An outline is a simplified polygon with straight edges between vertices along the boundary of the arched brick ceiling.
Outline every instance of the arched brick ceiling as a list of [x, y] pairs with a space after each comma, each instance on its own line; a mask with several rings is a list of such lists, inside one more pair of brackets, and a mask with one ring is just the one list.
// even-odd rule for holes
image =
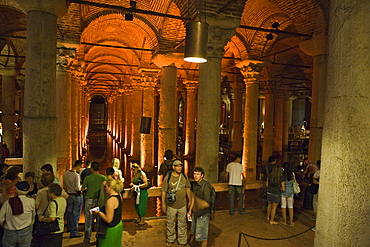
[[[187, 21], [145, 14], [134, 13], [134, 21], [126, 21], [122, 11], [71, 3], [65, 16], [58, 20], [58, 38], [66, 43], [78, 43], [82, 42], [150, 49], [155, 51], [143, 51], [113, 48], [81, 44], [77, 51], [77, 56], [80, 61], [91, 61], [95, 63], [86, 63], [85, 72], [102, 72], [87, 74], [90, 89], [98, 90], [102, 94], [108, 94], [110, 89], [128, 81], [126, 74], [136, 74], [138, 67], [155, 67], [151, 60], [156, 51], [172, 51], [182, 54], [184, 46], [185, 30], [184, 25]], [[328, 4], [326, 0], [249, 0], [245, 1], [225, 0], [209, 1], [201, 0], [137, 0], [137, 8], [167, 14], [185, 17], [198, 18], [206, 13], [210, 16], [216, 16], [220, 11], [224, 18], [230, 16], [238, 17], [241, 12], [240, 24], [254, 27], [270, 29], [273, 22], [280, 23], [279, 30], [306, 34], [327, 33], [327, 10]], [[298, 48], [270, 57], [269, 54], [297, 46], [305, 37], [283, 34], [275, 34], [272, 40], [267, 41], [265, 32], [241, 28], [237, 28], [235, 35], [225, 47], [225, 52], [224, 56], [238, 59], [223, 59], [222, 64], [223, 69], [231, 73], [235, 72], [234, 66], [239, 60], [264, 58], [279, 63], [297, 63], [297, 65], [312, 65], [312, 58], [302, 53]], [[18, 4], [12, 5], [13, 1], [0, 0], [0, 34], [25, 36], [26, 16], [20, 10], [16, 10]], [[179, 77], [184, 79], [197, 80], [199, 75], [199, 65], [184, 62], [179, 70]], [[304, 68], [273, 65], [268, 71], [271, 75], [289, 73], [303, 73]], [[11, 39], [17, 54], [24, 55], [26, 47], [25, 40], [19, 39]], [[94, 2], [129, 7], [129, 1], [113, 0], [90, 0]], [[131, 67], [113, 64], [129, 64], [137, 66]], [[122, 74], [104, 74], [108, 71]], [[10, 7], [2, 5], [10, 3]]]

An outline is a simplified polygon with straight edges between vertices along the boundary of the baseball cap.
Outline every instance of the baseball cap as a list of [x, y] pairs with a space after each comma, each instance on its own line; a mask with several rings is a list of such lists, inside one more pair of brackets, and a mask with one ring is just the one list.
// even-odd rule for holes
[[173, 161], [173, 166], [178, 166], [179, 165], [183, 166], [183, 164], [180, 160], [177, 160]]
[[20, 181], [22, 182], [19, 182], [16, 184], [16, 188], [19, 190], [24, 191], [28, 191], [30, 187], [28, 183], [29, 182], [24, 181]]

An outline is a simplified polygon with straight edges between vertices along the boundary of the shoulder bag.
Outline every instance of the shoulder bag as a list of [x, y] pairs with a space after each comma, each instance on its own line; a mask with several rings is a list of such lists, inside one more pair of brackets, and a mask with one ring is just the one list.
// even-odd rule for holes
[[294, 194], [299, 194], [300, 192], [300, 188], [298, 182], [296, 180], [295, 175], [293, 172], [293, 177], [294, 179], [293, 184], [293, 188]]
[[[44, 222], [38, 221], [36, 222], [34, 230], [35, 234], [39, 236], [49, 234], [55, 232], [60, 231], [58, 219], [57, 217], [54, 221], [50, 222]], [[56, 201], [54, 200], [53, 200], [48, 204], [50, 205], [51, 202], [55, 202], [56, 206], [56, 214], [58, 211], [58, 205]], [[43, 213], [43, 217], [48, 207], [50, 206], [48, 206]]]

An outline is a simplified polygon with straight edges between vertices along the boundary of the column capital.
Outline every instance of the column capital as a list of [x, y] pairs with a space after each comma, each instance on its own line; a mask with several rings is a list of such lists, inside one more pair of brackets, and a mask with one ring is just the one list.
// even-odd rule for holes
[[57, 71], [61, 72], [65, 72], [69, 70], [71, 65], [74, 63], [75, 59], [75, 51], [70, 49], [64, 49], [67, 47], [61, 47], [57, 49], [57, 57], [56, 59]]
[[23, 91], [25, 84], [25, 75], [19, 75], [15, 77], [17, 78], [16, 79], [18, 84]]
[[186, 80], [184, 82], [185, 87], [188, 92], [195, 92], [193, 91], [197, 90], [198, 86], [198, 81]]
[[314, 57], [315, 56], [328, 54], [327, 37], [326, 35], [322, 35], [314, 34], [312, 38], [308, 40], [303, 41], [299, 43], [299, 46], [302, 51], [307, 54]]
[[247, 60], [244, 60], [235, 65], [240, 69], [241, 74], [244, 76], [244, 81], [247, 83], [258, 83], [260, 76], [260, 74], [263, 68], [264, 67], [269, 64], [269, 61], [248, 60]]
[[207, 57], [212, 57], [221, 58], [224, 54], [224, 48], [225, 46], [235, 34], [235, 29], [233, 29], [223, 28], [219, 26], [214, 26], [210, 25], [208, 32], [208, 46]]
[[17, 74], [17, 69], [13, 67], [0, 67], [0, 75], [5, 76], [14, 76], [14, 78]]
[[67, 13], [67, 9], [68, 9], [67, 5], [66, 0], [39, 0], [35, 1], [23, 0], [16, 0], [18, 3], [21, 9], [26, 13], [30, 11], [36, 11], [49, 13], [54, 15], [58, 18], [63, 16], [63, 15]]
[[161, 68], [171, 66], [179, 68], [183, 62], [183, 55], [178, 53], [158, 53], [154, 55], [152, 60], [155, 65]]

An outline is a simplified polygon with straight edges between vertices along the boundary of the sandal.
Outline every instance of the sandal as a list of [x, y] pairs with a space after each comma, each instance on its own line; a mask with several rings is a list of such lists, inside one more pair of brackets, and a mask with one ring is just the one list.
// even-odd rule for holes
[[289, 223], [290, 226], [294, 226], [295, 224], [293, 221], [290, 225]]
[[137, 225], [135, 226], [140, 227], [146, 225], [146, 223], [137, 223]]
[[275, 221], [270, 221], [269, 224], [272, 225], [278, 225], [279, 223]]
[[172, 243], [168, 242], [166, 242], [166, 247], [168, 247], [172, 246], [173, 242]]
[[288, 224], [282, 221], [279, 222], [283, 225], [288, 225]]

